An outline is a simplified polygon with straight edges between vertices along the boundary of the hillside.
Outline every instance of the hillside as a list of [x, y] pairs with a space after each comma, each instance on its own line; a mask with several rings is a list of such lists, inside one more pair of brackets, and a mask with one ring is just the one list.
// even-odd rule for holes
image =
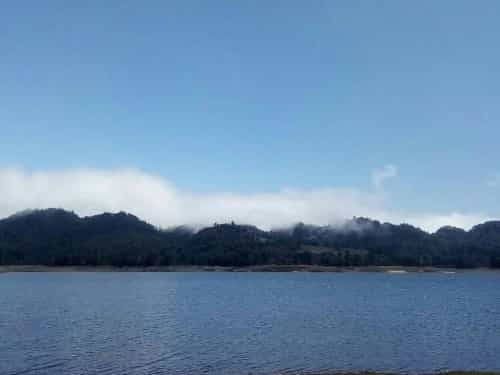
[[452, 267], [500, 267], [500, 222], [494, 221], [479, 224], [469, 231], [451, 227], [444, 227], [431, 234], [407, 224], [395, 225], [365, 218], [354, 218], [337, 227], [308, 225], [300, 223], [291, 228], [271, 231], [264, 231], [252, 226], [231, 224], [219, 224], [196, 232], [185, 226], [160, 230], [132, 215], [121, 212], [114, 214], [106, 213], [94, 216], [81, 218], [74, 213], [59, 209], [25, 211], [0, 221], [0, 265], [40, 264], [45, 265], [77, 265], [143, 266], [182, 265], [240, 266], [272, 264], [312, 264], [328, 266], [353, 266], [386, 265]]

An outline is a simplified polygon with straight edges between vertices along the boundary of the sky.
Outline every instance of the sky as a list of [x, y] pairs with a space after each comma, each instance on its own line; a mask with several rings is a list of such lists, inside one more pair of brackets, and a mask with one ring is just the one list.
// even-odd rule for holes
[[139, 1], [6, 1], [2, 2], [0, 18], [0, 218], [27, 208], [63, 207], [84, 215], [124, 209], [162, 227], [186, 223], [196, 225], [235, 220], [269, 228], [301, 221], [327, 225], [352, 216], [368, 216], [385, 221], [409, 222], [432, 232], [442, 225], [456, 225], [467, 229], [481, 221], [500, 218], [500, 22], [500, 2], [495, 0], [387, 1]]

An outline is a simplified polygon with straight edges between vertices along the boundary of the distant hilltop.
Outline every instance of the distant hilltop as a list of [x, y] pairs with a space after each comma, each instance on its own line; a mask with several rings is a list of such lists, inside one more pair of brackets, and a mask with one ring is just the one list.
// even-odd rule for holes
[[158, 229], [134, 216], [123, 212], [83, 217], [62, 209], [47, 209], [43, 210], [27, 210], [0, 220], [0, 265], [96, 266], [100, 265], [121, 267], [140, 266], [196, 265], [241, 267], [255, 265], [313, 265], [346, 267], [379, 266], [453, 267], [460, 268], [487, 267], [500, 268], [500, 221], [490, 221], [475, 226], [469, 231], [447, 226], [431, 234], [408, 224], [393, 225], [366, 218], [354, 218], [336, 226], [317, 226], [300, 223], [285, 229], [264, 231], [252, 226], [232, 223], [218, 224], [196, 231], [187, 226], [164, 229]]

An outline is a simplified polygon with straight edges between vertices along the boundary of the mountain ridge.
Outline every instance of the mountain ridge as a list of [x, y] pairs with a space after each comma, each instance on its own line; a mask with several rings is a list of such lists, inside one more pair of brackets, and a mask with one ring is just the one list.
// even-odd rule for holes
[[196, 231], [188, 226], [180, 226], [164, 229], [159, 229], [135, 216], [126, 212], [108, 213], [81, 217], [73, 212], [58, 208], [40, 210], [26, 210], [0, 220], [0, 264], [87, 265], [138, 266], [159, 265], [193, 265], [238, 266], [266, 264], [312, 264], [334, 266], [386, 265], [457, 267], [500, 267], [500, 221], [488, 221], [476, 225], [468, 231], [450, 226], [442, 227], [432, 234], [406, 223], [400, 224], [384, 223], [364, 217], [355, 217], [337, 226], [328, 225], [322, 226], [299, 223], [291, 227], [266, 231], [250, 225], [241, 225], [233, 223], [216, 224]]

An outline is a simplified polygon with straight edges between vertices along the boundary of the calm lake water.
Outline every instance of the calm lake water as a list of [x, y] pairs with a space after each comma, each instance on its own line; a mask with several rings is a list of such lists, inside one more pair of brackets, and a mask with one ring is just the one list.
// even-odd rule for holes
[[387, 370], [408, 373], [455, 369], [500, 370], [500, 272], [468, 272], [459, 274], [299, 273], [9, 273], [0, 275], [0, 374], [249, 374], [266, 374], [291, 371], [342, 370]]

